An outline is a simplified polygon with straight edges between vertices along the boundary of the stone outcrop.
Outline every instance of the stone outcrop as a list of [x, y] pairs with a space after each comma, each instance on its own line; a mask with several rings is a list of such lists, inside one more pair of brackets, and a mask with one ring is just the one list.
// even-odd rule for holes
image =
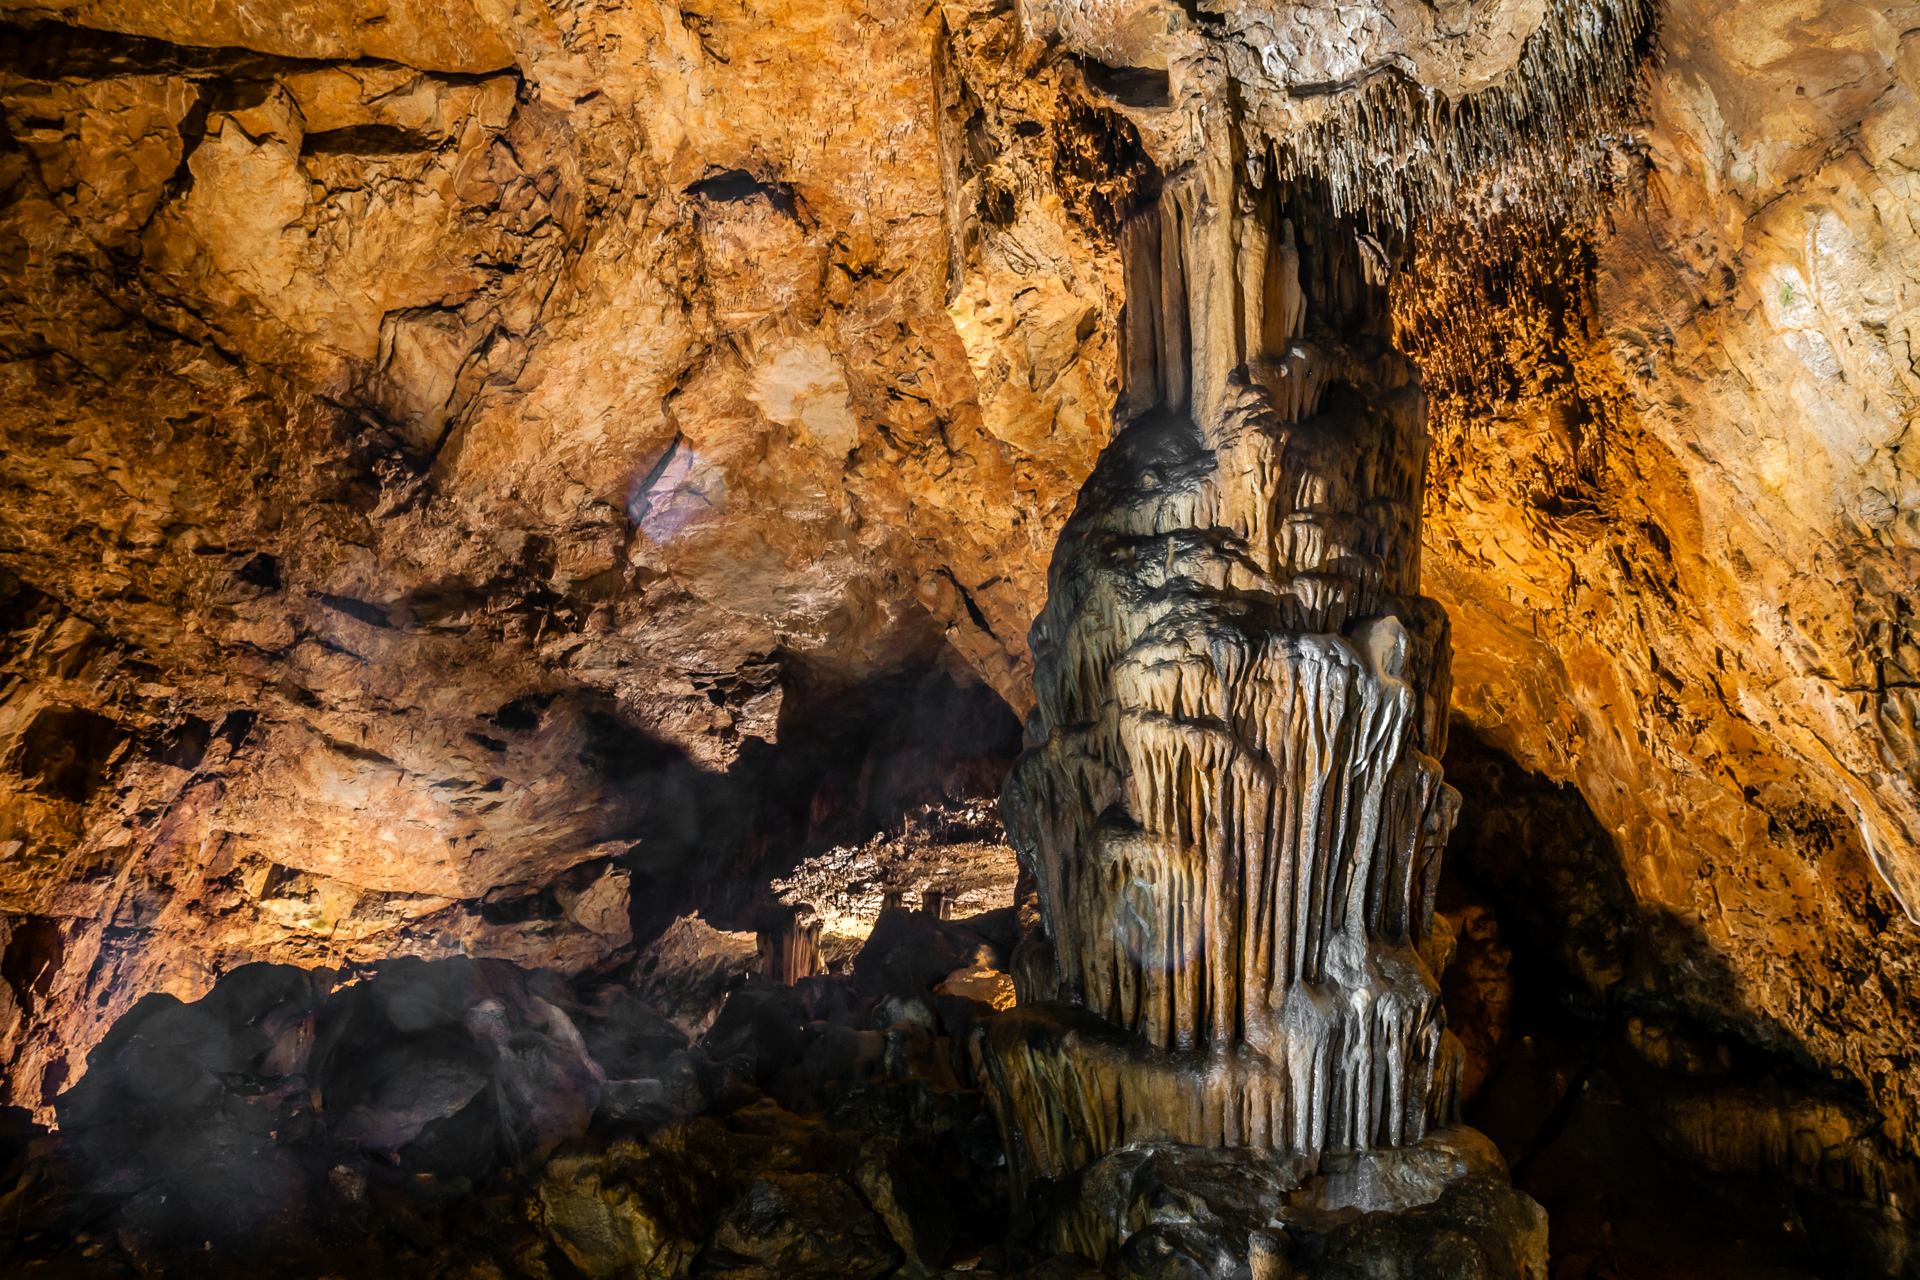
[[1598, 820], [1594, 873], [1624, 886], [1648, 960], [1595, 980], [1683, 1005], [1791, 1058], [1802, 1054], [1868, 1090], [1898, 1143], [1911, 1151], [1917, 1107], [1909, 1007], [1916, 985], [1911, 879], [1914, 788], [1905, 770], [1903, 615], [1913, 576], [1901, 458], [1919, 384], [1910, 357], [1917, 239], [1911, 216], [1914, 13], [1819, 4], [1797, 12], [1667, 4], [1641, 126], [1620, 158], [1624, 196], [1605, 223], [1545, 237], [1509, 222], [1486, 234], [1460, 222], [1437, 228], [1412, 261], [1461, 265], [1424, 274], [1403, 336], [1434, 399], [1435, 446], [1427, 515], [1426, 589], [1447, 606], [1455, 630], [1455, 714], [1528, 769], [1578, 789]]
[[[1099, 447], [1113, 303], [1083, 231], [1051, 213], [1047, 299], [1013, 298], [1038, 262], [978, 267], [979, 297], [1007, 307], [962, 336], [949, 313], [939, 144], [919, 10], [814, 15], [801, 36], [778, 6], [682, 15], [606, 11], [579, 28], [545, 10], [432, 19], [395, 11], [379, 35], [347, 9], [269, 15], [249, 34], [168, 12], [115, 7], [10, 13], [1, 89], [6, 361], [0, 476], [7, 601], [3, 905], [23, 978], [4, 1029], [10, 1096], [44, 1109], [110, 1021], [150, 989], [194, 997], [220, 972], [251, 959], [334, 965], [402, 951], [488, 955], [579, 971], [618, 960], [638, 901], [643, 935], [704, 901], [726, 916], [729, 870], [777, 872], [809, 842], [856, 842], [912, 805], [991, 793], [1008, 700], [1025, 698], [1024, 636], [1054, 530]], [[917, 685], [957, 678], [992, 715], [976, 737], [966, 693], [901, 711]], [[1000, 370], [1008, 393], [983, 413], [974, 366]], [[872, 731], [872, 719], [940, 728], [929, 744]]]
[[1001, 828], [991, 804], [929, 808], [908, 816], [901, 832], [877, 836], [860, 846], [839, 846], [804, 861], [768, 886], [781, 904], [802, 913], [810, 912], [819, 920], [822, 962], [830, 968], [847, 965], [870, 937], [882, 912], [890, 905], [921, 907], [932, 899], [950, 916], [973, 916], [1012, 908], [1017, 871], [1013, 851], [1000, 840]]

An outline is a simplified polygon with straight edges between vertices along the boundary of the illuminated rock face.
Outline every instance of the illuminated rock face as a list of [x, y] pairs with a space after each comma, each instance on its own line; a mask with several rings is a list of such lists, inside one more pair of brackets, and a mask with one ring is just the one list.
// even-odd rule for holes
[[[1307, 1153], [1409, 1144], [1456, 1114], [1458, 1048], [1445, 1031], [1436, 978], [1421, 960], [1441, 854], [1459, 798], [1440, 778], [1449, 657], [1445, 614], [1418, 594], [1419, 518], [1425, 455], [1424, 401], [1404, 362], [1382, 344], [1319, 321], [1313, 342], [1291, 342], [1303, 301], [1297, 260], [1262, 254], [1281, 204], [1224, 163], [1174, 181], [1126, 230], [1136, 291], [1128, 311], [1129, 403], [1140, 406], [1102, 458], [1062, 536], [1035, 631], [1036, 708], [1002, 808], [1038, 900], [1042, 955], [1024, 971], [1025, 995], [1085, 1011], [1005, 1015], [979, 1039], [981, 1059], [1026, 1176], [1062, 1177], [1119, 1145], [1157, 1140]], [[1267, 347], [1268, 315], [1282, 316], [1279, 347]]]
[[[608, 737], [645, 737], [679, 776], [708, 777], [841, 704], [800, 693], [934, 664], [972, 674], [1026, 711], [1028, 636], [1073, 498], [1120, 421], [1146, 412], [1125, 335], [1152, 254], [1126, 252], [1113, 214], [1151, 169], [1245, 153], [1201, 126], [1230, 81], [1284, 176], [1325, 171], [1365, 208], [1404, 176], [1426, 191], [1495, 154], [1524, 101], [1607, 154], [1620, 182], [1544, 273], [1512, 252], [1542, 228], [1497, 193], [1459, 220], [1416, 230], [1388, 288], [1462, 323], [1409, 334], [1432, 404], [1422, 589], [1447, 605], [1456, 649], [1452, 710], [1528, 768], [1579, 788], [1626, 880], [1644, 959], [1581, 968], [1596, 992], [1625, 988], [1744, 1030], [1865, 1090], [1909, 1151], [1919, 1132], [1915, 677], [1919, 40], [1904, 9], [1807, 5], [1659, 5], [1661, 59], [1636, 69], [1632, 3], [788, 5], [779, 0], [690, 0], [678, 8], [335, 4], [247, 12], [118, 1], [7, 7], [22, 25], [0, 91], [0, 1058], [7, 1099], [41, 1109], [84, 1069], [85, 1051], [143, 993], [199, 994], [248, 959], [310, 965], [465, 951], [573, 971], [605, 962], [626, 944], [620, 904], [656, 902], [679, 886], [683, 857], [646, 833]], [[1207, 261], [1238, 275], [1309, 248], [1269, 218]], [[1601, 80], [1646, 90], [1630, 131], [1580, 94]], [[1254, 372], [1290, 418], [1308, 385]], [[1262, 317], [1268, 351], [1290, 351], [1285, 308]]]

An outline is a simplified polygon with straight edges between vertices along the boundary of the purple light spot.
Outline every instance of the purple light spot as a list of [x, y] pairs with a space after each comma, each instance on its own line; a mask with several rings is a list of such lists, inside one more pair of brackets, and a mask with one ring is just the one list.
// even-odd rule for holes
[[676, 439], [671, 444], [644, 457], [636, 469], [627, 502], [627, 512], [634, 523], [656, 543], [664, 545], [697, 524], [716, 517], [725, 510], [728, 490], [722, 470]]

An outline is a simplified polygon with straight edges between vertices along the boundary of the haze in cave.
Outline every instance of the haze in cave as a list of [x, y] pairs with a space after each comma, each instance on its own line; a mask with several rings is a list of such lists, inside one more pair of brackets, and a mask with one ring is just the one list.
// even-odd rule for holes
[[1920, 460], [1920, 5], [1791, 0], [1079, 0], [304, 3], [0, 0], [0, 1276], [447, 1280], [1920, 1280]]

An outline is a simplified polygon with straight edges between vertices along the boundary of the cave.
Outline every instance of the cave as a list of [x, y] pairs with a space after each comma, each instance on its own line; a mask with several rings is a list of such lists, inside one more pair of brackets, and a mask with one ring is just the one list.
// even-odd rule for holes
[[673, 5], [5, 0], [0, 21], [0, 1275], [477, 1280], [1920, 1280], [1920, 484], [1901, 465], [1920, 399], [1920, 7], [1795, 0], [967, 0], [934, 6], [698, 0]]

